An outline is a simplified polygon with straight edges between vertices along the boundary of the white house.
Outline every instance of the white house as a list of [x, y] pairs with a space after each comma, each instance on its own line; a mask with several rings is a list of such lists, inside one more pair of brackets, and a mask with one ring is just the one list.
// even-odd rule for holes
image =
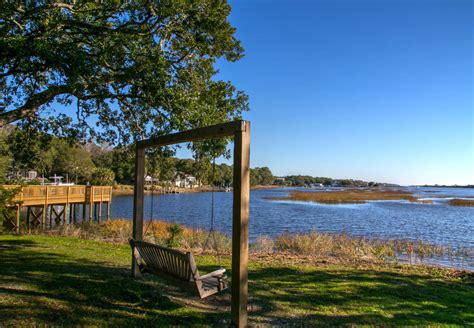
[[148, 175], [146, 176], [145, 177], [145, 182], [144, 180], [145, 189], [151, 188], [153, 186], [158, 186], [159, 184], [159, 180], [158, 178], [154, 178]]
[[188, 188], [190, 189], [195, 188], [199, 186], [199, 184], [195, 176], [181, 173], [177, 173], [173, 182], [174, 187], [184, 188]]

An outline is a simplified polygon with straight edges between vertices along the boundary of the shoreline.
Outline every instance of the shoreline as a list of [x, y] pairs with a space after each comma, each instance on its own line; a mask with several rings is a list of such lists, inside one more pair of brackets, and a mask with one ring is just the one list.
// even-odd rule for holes
[[[226, 192], [221, 189], [216, 189], [212, 190], [211, 188], [207, 187], [190, 188], [166, 187], [164, 192], [162, 192], [163, 187], [157, 187], [154, 191], [155, 194], [171, 194], [194, 193], [198, 193], [215, 191], [216, 192]], [[112, 196], [128, 196], [134, 194], [134, 187], [127, 185], [120, 185], [122, 186], [112, 188]], [[152, 190], [146, 189], [144, 191], [145, 194], [152, 194]]]
[[[208, 187], [188, 188], [184, 188], [172, 187], [170, 188], [176, 192], [168, 192], [171, 193], [192, 193], [209, 192], [213, 191], [218, 192], [225, 192], [221, 189], [216, 189], [212, 190], [212, 188]], [[131, 185], [120, 185], [113, 187], [112, 192], [113, 196], [134, 195], [134, 187]], [[277, 189], [281, 189], [288, 188], [288, 186], [270, 185], [257, 185], [250, 188], [252, 190]], [[158, 187], [155, 191], [156, 195], [162, 192], [159, 190], [163, 187]], [[151, 194], [151, 190], [144, 189], [145, 194]]]

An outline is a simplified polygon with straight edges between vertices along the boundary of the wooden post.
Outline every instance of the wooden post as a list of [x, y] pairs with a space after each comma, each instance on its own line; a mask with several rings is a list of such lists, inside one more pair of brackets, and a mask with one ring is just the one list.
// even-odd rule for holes
[[84, 224], [86, 220], [86, 201], [85, 199], [83, 204], [82, 202], [82, 217], [81, 224]]
[[49, 192], [48, 194], [49, 189], [47, 185], [46, 187], [45, 200], [44, 206], [43, 204], [42, 222], [42, 229], [46, 229], [46, 221], [48, 205], [48, 200]]
[[[145, 157], [145, 149], [137, 146], [136, 150], [135, 169], [134, 199], [133, 226], [133, 238], [136, 240], [142, 240], [143, 236], [143, 220], [144, 198], [144, 191]], [[134, 250], [132, 250], [132, 275], [134, 277], [140, 276], [140, 273], [138, 265], [133, 254]]]
[[43, 205], [43, 208], [41, 220], [41, 228], [44, 230], [46, 227], [46, 223], [47, 209], [47, 205], [45, 205], [47, 204]]
[[102, 202], [99, 203], [98, 214], [98, 223], [102, 222], [101, 221], [102, 211]]
[[77, 204], [72, 204], [73, 221], [73, 222], [76, 226], [77, 222]]
[[232, 235], [232, 292], [231, 311], [232, 323], [238, 327], [245, 327], [247, 323], [248, 276], [248, 230], [249, 208], [250, 178], [249, 160], [250, 152], [250, 126], [249, 122], [243, 122], [242, 131], [236, 131], [234, 138], [234, 171], [233, 210]]
[[68, 220], [69, 216], [68, 214], [69, 206], [66, 202], [66, 204], [64, 204], [63, 217], [63, 221], [64, 219], [63, 225], [68, 225]]
[[69, 223], [72, 224], [74, 223], [73, 217], [74, 211], [73, 205], [75, 204], [69, 204], [69, 212], [68, 210], [69, 216]]
[[110, 208], [112, 200], [113, 189], [111, 186], [109, 189], [109, 199], [107, 203], [107, 221], [110, 221]]
[[50, 224], [49, 227], [51, 230], [53, 226], [53, 216], [54, 206], [52, 205], [50, 205], [50, 209], [49, 224]]
[[63, 224], [65, 225], [69, 224], [69, 198], [70, 188], [71, 187], [67, 186], [66, 191], [66, 204], [64, 206], [64, 220]]
[[30, 233], [31, 233], [30, 221], [31, 207], [29, 206], [27, 206], [26, 221], [27, 232]]
[[110, 221], [110, 200], [106, 203], [107, 217], [107, 221]]
[[89, 223], [91, 223], [93, 216], [94, 203], [92, 202], [90, 202], [89, 205]]
[[16, 225], [15, 230], [18, 235], [20, 232], [20, 212], [21, 208], [20, 205], [17, 205], [16, 214], [16, 219], [15, 223]]

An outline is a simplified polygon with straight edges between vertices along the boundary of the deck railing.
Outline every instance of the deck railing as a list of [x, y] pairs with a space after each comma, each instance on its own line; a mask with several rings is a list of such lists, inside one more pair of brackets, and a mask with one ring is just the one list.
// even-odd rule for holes
[[87, 186], [83, 185], [61, 186], [28, 185], [23, 187], [16, 185], [4, 185], [3, 188], [11, 189], [21, 187], [21, 191], [16, 196], [13, 200], [14, 203], [21, 202], [22, 206], [65, 204], [86, 203], [111, 202], [112, 198], [112, 186]]

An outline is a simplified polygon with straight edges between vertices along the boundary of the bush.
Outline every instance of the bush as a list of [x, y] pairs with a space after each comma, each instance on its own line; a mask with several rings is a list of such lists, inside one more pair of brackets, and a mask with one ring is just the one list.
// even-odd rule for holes
[[0, 186], [0, 227], [1, 231], [6, 223], [4, 220], [9, 221], [15, 218], [15, 209], [14, 205], [16, 205], [13, 200], [17, 194], [21, 191], [21, 187], [15, 188], [5, 188], [2, 186]]
[[183, 232], [183, 228], [178, 224], [174, 224], [167, 227], [167, 230], [170, 236], [169, 237], [166, 241], [166, 243], [167, 247], [174, 248], [179, 247], [181, 243], [180, 242], [181, 237], [182, 239]]
[[275, 243], [273, 239], [271, 237], [267, 236], [263, 235], [265, 236], [258, 236], [255, 241], [255, 242], [250, 245], [250, 250], [253, 252], [267, 253], [271, 253], [273, 252], [275, 247]]
[[95, 185], [113, 185], [115, 180], [115, 173], [111, 170], [107, 168], [101, 167], [97, 168], [94, 168], [92, 175], [92, 184]]

